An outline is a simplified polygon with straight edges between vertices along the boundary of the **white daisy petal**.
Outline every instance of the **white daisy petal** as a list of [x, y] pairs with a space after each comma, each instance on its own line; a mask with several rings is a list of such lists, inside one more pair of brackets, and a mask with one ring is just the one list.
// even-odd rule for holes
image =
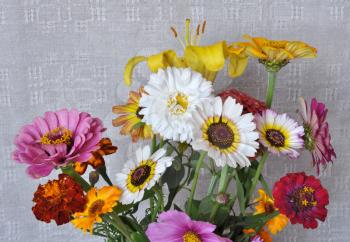
[[[193, 138], [193, 131], [195, 128], [193, 122], [195, 112], [197, 112], [197, 107], [202, 107], [212, 95], [213, 90], [212, 83], [203, 78], [200, 73], [195, 72], [189, 68], [173, 68], [169, 67], [165, 70], [161, 69], [156, 73], [151, 74], [150, 79], [145, 88], [149, 95], [142, 96], [139, 104], [143, 107], [139, 114], [144, 115], [143, 121], [150, 125], [155, 133], [159, 133], [163, 138], [183, 142], [190, 142]], [[202, 92], [197, 89], [203, 87], [205, 91]]]
[[121, 173], [117, 173], [116, 183], [118, 187], [122, 188], [123, 192], [120, 202], [124, 204], [128, 204], [137, 202], [141, 201], [144, 195], [145, 189], [149, 189], [155, 185], [155, 184], [163, 174], [167, 167], [171, 166], [173, 157], [165, 156], [167, 150], [163, 149], [157, 150], [154, 154], [150, 155], [150, 146], [145, 146], [142, 148], [137, 149], [135, 157], [137, 161], [128, 161], [124, 166]]

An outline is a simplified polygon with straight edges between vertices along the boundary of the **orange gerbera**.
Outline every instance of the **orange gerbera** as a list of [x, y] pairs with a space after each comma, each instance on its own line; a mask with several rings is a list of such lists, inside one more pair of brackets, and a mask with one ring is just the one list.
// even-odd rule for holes
[[103, 156], [112, 154], [116, 152], [118, 148], [115, 146], [113, 146], [111, 140], [108, 138], [102, 138], [99, 143], [99, 147], [101, 147], [96, 151], [92, 152], [92, 157], [86, 162], [75, 162], [74, 164], [74, 168], [77, 173], [81, 175], [85, 173], [86, 170], [88, 165], [90, 165], [95, 169], [105, 165], [105, 162]]
[[142, 87], [141, 87], [138, 92], [130, 91], [129, 96], [128, 102], [124, 105], [114, 106], [112, 110], [114, 114], [120, 114], [120, 116], [113, 120], [113, 126], [122, 126], [121, 131], [120, 129], [120, 134], [125, 135], [131, 135], [133, 142], [137, 142], [139, 138], [149, 139], [153, 136], [151, 126], [147, 125], [142, 121], [143, 115], [138, 114], [142, 108], [138, 105], [142, 94], [145, 93]]
[[[256, 207], [255, 206], [256, 211], [255, 214], [267, 213], [268, 214], [278, 210], [274, 205], [274, 200], [267, 195], [264, 190], [260, 189], [258, 191], [260, 197], [256, 199], [253, 201], [258, 203]], [[275, 234], [279, 232], [285, 228], [288, 223], [288, 219], [285, 215], [281, 214], [278, 214], [278, 215], [269, 220], [266, 224], [267, 227], [269, 231], [273, 234]]]
[[43, 185], [39, 185], [37, 190], [34, 195], [33, 202], [36, 203], [32, 210], [34, 214], [37, 219], [48, 223], [52, 220], [55, 220], [56, 224], [59, 225], [64, 224], [69, 222], [72, 214], [83, 211], [85, 206], [86, 200], [84, 195], [83, 190], [80, 185], [73, 180], [70, 176], [64, 174], [60, 174], [58, 180], [50, 181]]
[[94, 223], [101, 223], [103, 219], [99, 216], [113, 211], [113, 207], [117, 205], [117, 201], [118, 201], [121, 195], [121, 190], [114, 186], [106, 186], [99, 189], [95, 188], [91, 188], [88, 192], [86, 197], [87, 201], [85, 209], [83, 212], [78, 212], [73, 215], [74, 219], [71, 221], [75, 227], [81, 229], [85, 232], [89, 230], [92, 235], [93, 231], [93, 227]]

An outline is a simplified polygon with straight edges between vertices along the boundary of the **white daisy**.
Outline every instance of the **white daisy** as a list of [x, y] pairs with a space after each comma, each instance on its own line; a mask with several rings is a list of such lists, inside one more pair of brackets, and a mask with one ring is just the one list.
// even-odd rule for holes
[[173, 158], [168, 156], [164, 156], [167, 150], [161, 148], [151, 155], [150, 146], [145, 146], [145, 147], [137, 149], [136, 154], [136, 162], [132, 160], [128, 161], [124, 166], [121, 173], [117, 173], [116, 183], [123, 191], [120, 201], [124, 204], [128, 204], [142, 200], [144, 194], [144, 190], [152, 188], [165, 171], [167, 167], [171, 166]]
[[294, 159], [300, 156], [296, 149], [302, 149], [304, 143], [302, 138], [304, 134], [304, 129], [301, 125], [300, 127], [297, 122], [287, 116], [287, 114], [278, 114], [272, 110], [265, 110], [261, 115], [259, 114], [256, 115], [255, 119], [259, 133], [260, 141], [271, 153], [276, 154], [285, 154]]
[[196, 139], [191, 143], [194, 150], [203, 150], [208, 152], [208, 156], [214, 159], [217, 166], [224, 167], [226, 164], [232, 167], [237, 167], [237, 164], [242, 167], [251, 166], [248, 157], [254, 157], [257, 149], [259, 145], [256, 141], [260, 135], [255, 131], [256, 126], [253, 120], [254, 116], [250, 113], [242, 114], [243, 106], [234, 99], [229, 96], [223, 104], [221, 97], [216, 97], [201, 110], [196, 113], [195, 118], [198, 127], [198, 131], [196, 135]]
[[193, 137], [194, 127], [193, 118], [193, 114], [196, 110], [196, 108], [200, 107], [207, 102], [213, 91], [212, 83], [203, 78], [201, 74], [194, 71], [189, 68], [185, 69], [181, 68], [171, 68], [169, 67], [165, 70], [159, 69], [158, 73], [151, 74], [149, 82], [144, 88], [147, 94], [143, 94], [140, 103], [141, 109], [139, 113], [143, 116], [143, 121], [149, 125], [151, 125], [154, 132], [158, 133], [166, 139], [189, 143]]

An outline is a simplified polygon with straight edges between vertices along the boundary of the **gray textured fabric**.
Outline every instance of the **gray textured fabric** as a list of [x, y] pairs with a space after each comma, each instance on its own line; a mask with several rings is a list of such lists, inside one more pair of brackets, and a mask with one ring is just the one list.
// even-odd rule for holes
[[[329, 189], [330, 197], [329, 214], [326, 222], [320, 225], [317, 231], [305, 230], [299, 225], [291, 226], [276, 237], [274, 241], [348, 241], [350, 209], [349, 204], [350, 158], [348, 137], [350, 133], [348, 124], [350, 116], [349, 83], [350, 2], [346, 0], [222, 0], [218, 1], [202, 0], [183, 1], [167, 0], [89, 0], [0, 0], [0, 136], [0, 171], [0, 241], [101, 241], [101, 239], [84, 235], [69, 224], [57, 228], [55, 224], [47, 224], [36, 221], [31, 211], [33, 193], [39, 183], [43, 183], [48, 179], [32, 180], [24, 174], [25, 166], [15, 164], [11, 159], [13, 137], [22, 125], [31, 122], [33, 118], [47, 110], [55, 110], [62, 107], [75, 107], [101, 117], [108, 128], [107, 133], [119, 147], [119, 152], [108, 160], [109, 172], [112, 177], [135, 147], [129, 145], [129, 138], [118, 136], [118, 129], [111, 127], [111, 106], [125, 102], [129, 89], [122, 84], [123, 68], [129, 58], [137, 54], [151, 54], [170, 47], [180, 50], [180, 46], [173, 38], [169, 30], [170, 24], [182, 29], [185, 17], [190, 17], [195, 23], [207, 19], [207, 32], [201, 43], [208, 44], [223, 39], [234, 42], [244, 33], [279, 39], [301, 39], [319, 48], [319, 58], [312, 60], [294, 61], [279, 73], [274, 108], [280, 111], [295, 113], [297, 98], [302, 95], [309, 98], [315, 96], [328, 104], [330, 129], [338, 158], [334, 165], [321, 175], [322, 183]], [[266, 77], [263, 68], [255, 61], [251, 61], [245, 75], [232, 81], [223, 73], [218, 76], [216, 87], [218, 91], [230, 85], [263, 99], [266, 83]], [[304, 170], [314, 175], [310, 155], [305, 152], [297, 162], [281, 157], [268, 161], [264, 173], [272, 183], [287, 172]], [[148, 72], [144, 65], [136, 68], [134, 89], [147, 80]]]

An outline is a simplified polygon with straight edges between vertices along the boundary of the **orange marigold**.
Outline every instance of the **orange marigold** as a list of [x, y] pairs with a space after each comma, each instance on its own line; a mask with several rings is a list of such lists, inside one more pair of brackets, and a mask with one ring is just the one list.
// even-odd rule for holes
[[36, 203], [32, 210], [36, 218], [49, 224], [51, 220], [55, 220], [57, 225], [61, 225], [67, 223], [71, 220], [71, 216], [76, 212], [81, 212], [85, 209], [86, 199], [83, 190], [80, 185], [73, 180], [70, 176], [64, 174], [60, 174], [58, 180], [54, 180], [50, 181], [43, 185], [39, 185], [37, 190], [34, 194], [33, 202]]
[[99, 147], [101, 147], [96, 151], [92, 152], [92, 157], [86, 162], [77, 162], [74, 164], [74, 168], [77, 173], [81, 175], [84, 174], [86, 170], [88, 165], [90, 165], [95, 169], [105, 165], [105, 162], [103, 156], [112, 154], [116, 152], [118, 148], [115, 146], [113, 146], [111, 140], [108, 138], [102, 138], [99, 143]]

